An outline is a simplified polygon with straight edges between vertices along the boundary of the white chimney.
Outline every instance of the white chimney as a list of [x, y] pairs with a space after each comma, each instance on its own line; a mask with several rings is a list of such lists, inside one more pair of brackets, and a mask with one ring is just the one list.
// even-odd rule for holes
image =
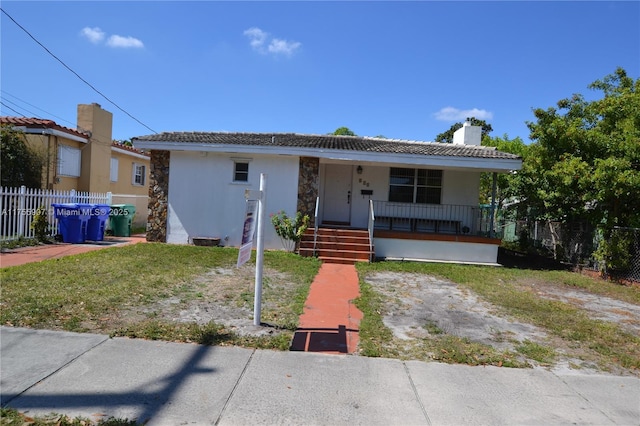
[[472, 145], [479, 146], [481, 145], [482, 131], [482, 126], [473, 126], [469, 121], [465, 121], [462, 127], [454, 132], [453, 139], [453, 144], [462, 145]]

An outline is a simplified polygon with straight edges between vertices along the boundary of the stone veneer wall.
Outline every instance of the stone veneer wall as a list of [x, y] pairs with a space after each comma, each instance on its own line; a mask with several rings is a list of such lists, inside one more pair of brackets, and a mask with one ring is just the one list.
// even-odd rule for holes
[[314, 217], [316, 200], [319, 192], [319, 158], [304, 157], [300, 157], [299, 168], [298, 200], [297, 207], [297, 211], [300, 211], [303, 215], [308, 214], [312, 222]]
[[150, 176], [148, 214], [146, 240], [152, 242], [166, 242], [168, 200], [169, 180], [170, 151], [151, 151], [150, 168]]

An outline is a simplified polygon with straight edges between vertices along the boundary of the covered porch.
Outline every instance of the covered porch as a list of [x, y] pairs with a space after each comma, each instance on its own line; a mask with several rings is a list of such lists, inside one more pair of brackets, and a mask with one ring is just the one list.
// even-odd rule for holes
[[430, 261], [496, 265], [498, 249], [501, 242], [494, 231], [492, 210], [478, 206], [458, 205], [425, 205], [369, 200], [368, 227], [356, 227], [343, 224], [323, 223], [318, 214], [321, 209], [321, 199], [317, 198], [313, 226], [306, 232], [300, 245], [300, 254], [308, 256], [316, 256], [328, 262], [351, 263], [358, 261], [393, 260]]
[[445, 262], [497, 265], [498, 248], [501, 242], [500, 238], [496, 238], [494, 227], [494, 210], [481, 208], [480, 206], [443, 204], [439, 205], [399, 203], [371, 200], [370, 205], [368, 231], [371, 241], [373, 259]]

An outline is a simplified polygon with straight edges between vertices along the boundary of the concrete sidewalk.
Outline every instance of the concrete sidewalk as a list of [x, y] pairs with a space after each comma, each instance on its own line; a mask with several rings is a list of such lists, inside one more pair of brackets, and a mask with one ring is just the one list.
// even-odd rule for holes
[[113, 338], [106, 336], [0, 327], [1, 378], [0, 383], [2, 404], [36, 416], [52, 412], [95, 419], [111, 417], [134, 419], [149, 425], [210, 424], [233, 425], [280, 424], [305, 425], [315, 424], [334, 425], [410, 425], [517, 424], [562, 425], [566, 424], [635, 425], [640, 424], [640, 379], [597, 374], [555, 373], [539, 369], [517, 369], [467, 366], [353, 356], [260, 350]]

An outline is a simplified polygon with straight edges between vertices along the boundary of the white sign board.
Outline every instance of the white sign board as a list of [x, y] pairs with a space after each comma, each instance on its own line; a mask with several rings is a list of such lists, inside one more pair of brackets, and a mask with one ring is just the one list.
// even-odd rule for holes
[[237, 263], [237, 267], [239, 267], [245, 263], [250, 259], [253, 242], [253, 238], [255, 231], [257, 218], [258, 200], [246, 200], [246, 208], [241, 245], [239, 252]]

